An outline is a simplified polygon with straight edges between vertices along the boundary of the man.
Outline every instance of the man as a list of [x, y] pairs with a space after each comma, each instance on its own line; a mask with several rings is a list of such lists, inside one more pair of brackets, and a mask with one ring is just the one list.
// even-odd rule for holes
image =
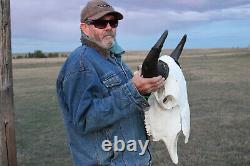
[[[123, 15], [115, 10], [107, 2], [100, 0], [94, 1], [89, 1], [86, 6], [82, 9], [80, 26], [82, 34], [82, 46], [73, 51], [62, 67], [57, 80], [57, 92], [60, 106], [63, 113], [65, 124], [67, 130], [68, 140], [73, 160], [74, 166], [103, 165], [126, 165], [130, 166], [135, 165], [150, 165], [151, 156], [147, 147], [143, 152], [140, 145], [147, 145], [144, 123], [143, 109], [149, 106], [143, 95], [155, 91], [164, 84], [164, 80], [161, 76], [150, 78], [143, 78], [138, 72], [133, 76], [129, 68], [121, 61], [121, 56], [124, 52], [119, 46], [115, 39], [118, 20], [123, 20]], [[123, 143], [126, 143], [125, 147]]]

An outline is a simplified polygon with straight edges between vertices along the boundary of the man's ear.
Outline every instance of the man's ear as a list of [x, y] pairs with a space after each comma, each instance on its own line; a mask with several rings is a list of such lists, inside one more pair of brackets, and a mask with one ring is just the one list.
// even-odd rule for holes
[[80, 27], [82, 31], [82, 33], [83, 31], [85, 35], [89, 36], [90, 31], [89, 26], [85, 23], [80, 23]]

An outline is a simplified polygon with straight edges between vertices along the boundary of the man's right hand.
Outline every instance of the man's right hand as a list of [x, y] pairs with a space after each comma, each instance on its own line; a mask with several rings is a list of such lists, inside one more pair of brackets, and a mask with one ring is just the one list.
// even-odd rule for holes
[[143, 78], [141, 75], [140, 71], [136, 71], [133, 76], [132, 81], [139, 92], [139, 93], [143, 95], [153, 92], [157, 91], [157, 89], [162, 88], [160, 87], [164, 86], [164, 84], [165, 78], [164, 78], [161, 76], [154, 77], [150, 78]]

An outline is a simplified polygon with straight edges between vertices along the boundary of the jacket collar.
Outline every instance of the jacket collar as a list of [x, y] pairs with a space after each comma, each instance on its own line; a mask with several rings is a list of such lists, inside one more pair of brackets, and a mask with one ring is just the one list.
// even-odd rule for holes
[[125, 53], [125, 52], [120, 46], [117, 42], [116, 40], [115, 42], [111, 48], [110, 47], [110, 52], [116, 56], [116, 57], [120, 57], [121, 55]]

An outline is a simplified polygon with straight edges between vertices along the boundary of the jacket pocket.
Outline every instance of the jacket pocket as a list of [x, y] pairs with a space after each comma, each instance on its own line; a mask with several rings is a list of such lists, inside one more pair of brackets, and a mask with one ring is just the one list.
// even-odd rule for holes
[[106, 74], [101, 77], [101, 80], [103, 84], [104, 84], [106, 88], [109, 88], [107, 89], [118, 87], [122, 82], [122, 80], [120, 78], [117, 74], [113, 72], [110, 72]]

